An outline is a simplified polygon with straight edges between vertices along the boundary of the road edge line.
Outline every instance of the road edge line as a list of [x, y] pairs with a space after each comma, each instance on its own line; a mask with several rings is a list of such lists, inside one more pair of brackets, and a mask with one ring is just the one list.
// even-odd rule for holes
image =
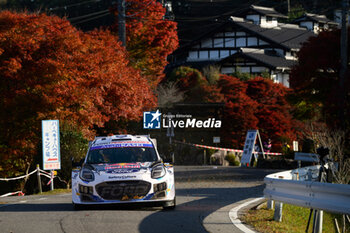
[[252, 200], [245, 202], [233, 208], [229, 211], [229, 217], [234, 226], [238, 228], [240, 230], [246, 233], [256, 233], [256, 232], [250, 229], [243, 224], [238, 217], [238, 211], [244, 207], [245, 207], [253, 203], [258, 202], [266, 198], [262, 197], [259, 197], [261, 198], [256, 198]]

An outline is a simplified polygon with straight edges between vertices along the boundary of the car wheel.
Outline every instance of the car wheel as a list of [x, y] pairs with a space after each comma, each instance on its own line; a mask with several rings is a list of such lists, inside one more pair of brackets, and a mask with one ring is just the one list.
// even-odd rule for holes
[[73, 203], [73, 209], [76, 210], [82, 210], [83, 209], [83, 205], [79, 204]]
[[171, 210], [175, 209], [176, 205], [176, 196], [172, 201], [168, 201], [163, 204], [163, 209], [166, 210]]

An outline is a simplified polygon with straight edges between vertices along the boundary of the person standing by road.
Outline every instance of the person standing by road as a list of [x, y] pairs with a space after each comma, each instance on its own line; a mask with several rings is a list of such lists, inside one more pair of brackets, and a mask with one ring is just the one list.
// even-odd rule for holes
[[269, 153], [270, 152], [272, 147], [271, 140], [272, 139], [268, 139], [268, 141], [266, 142], [264, 142], [263, 148], [264, 146], [264, 151], [265, 153]]

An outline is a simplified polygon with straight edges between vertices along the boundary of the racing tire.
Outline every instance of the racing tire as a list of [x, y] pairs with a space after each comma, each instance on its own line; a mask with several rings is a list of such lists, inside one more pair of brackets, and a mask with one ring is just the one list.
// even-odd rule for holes
[[84, 206], [80, 204], [72, 203], [73, 205], [73, 209], [77, 211], [78, 210], [82, 210]]
[[171, 210], [175, 209], [176, 205], [176, 196], [172, 201], [168, 201], [163, 204], [163, 209], [166, 210]]

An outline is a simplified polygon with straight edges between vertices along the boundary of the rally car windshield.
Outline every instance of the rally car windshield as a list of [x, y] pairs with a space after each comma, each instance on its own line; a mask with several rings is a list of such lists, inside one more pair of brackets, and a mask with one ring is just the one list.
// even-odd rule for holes
[[158, 160], [154, 147], [113, 147], [107, 148], [95, 147], [91, 147], [87, 159], [87, 163], [91, 164], [110, 163], [126, 163], [147, 162], [153, 162]]

